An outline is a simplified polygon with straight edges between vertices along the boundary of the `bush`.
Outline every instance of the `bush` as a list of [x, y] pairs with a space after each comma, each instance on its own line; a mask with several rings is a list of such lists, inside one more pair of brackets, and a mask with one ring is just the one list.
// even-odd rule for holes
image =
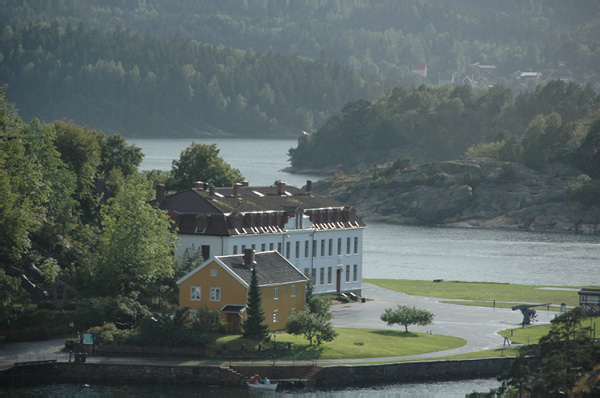
[[576, 181], [569, 185], [566, 191], [569, 199], [579, 202], [587, 206], [596, 205], [600, 205], [600, 181], [593, 181], [587, 174], [583, 174], [577, 177]]
[[78, 339], [73, 338], [69, 338], [65, 340], [65, 348], [70, 351], [81, 351], [82, 347]]
[[200, 309], [193, 312], [193, 316], [190, 316], [191, 320], [190, 325], [192, 329], [200, 331], [224, 331], [224, 326], [221, 320], [219, 311], [215, 310], [211, 310], [206, 307]]

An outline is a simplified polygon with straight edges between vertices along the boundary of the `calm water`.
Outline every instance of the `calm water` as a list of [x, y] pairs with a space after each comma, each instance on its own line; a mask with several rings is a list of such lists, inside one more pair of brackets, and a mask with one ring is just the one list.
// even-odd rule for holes
[[[364, 237], [364, 263], [363, 276], [367, 278], [389, 278], [419, 280], [430, 280], [435, 279], [545, 285], [600, 285], [600, 236], [513, 231], [417, 227], [400, 226], [369, 222]], [[202, 139], [195, 142], [217, 145], [223, 158], [234, 167], [238, 168], [252, 185], [269, 185], [279, 178], [291, 185], [302, 187], [307, 179], [317, 180], [323, 177], [318, 175], [295, 175], [280, 171], [289, 166], [287, 151], [296, 145], [296, 140], [232, 139]], [[141, 166], [144, 170], [157, 169], [170, 171], [172, 159], [179, 159], [179, 153], [191, 144], [192, 139], [160, 140], [128, 140], [143, 149], [146, 156]]]
[[[511, 231], [412, 227], [369, 222], [364, 237], [364, 278], [391, 278], [421, 280], [443, 279], [447, 280], [478, 281], [545, 285], [600, 285], [600, 237], [564, 234]], [[318, 175], [294, 175], [280, 171], [289, 166], [287, 153], [290, 148], [296, 146], [296, 140], [196, 139], [197, 143], [216, 144], [224, 160], [241, 171], [251, 185], [270, 185], [276, 180], [281, 179], [300, 188], [309, 179], [315, 181], [323, 177]], [[473, 391], [486, 392], [500, 384], [494, 379], [451, 382], [400, 384], [332, 391], [277, 392], [276, 396], [295, 397], [462, 397]], [[73, 386], [43, 387], [19, 391], [19, 396], [32, 397], [40, 396], [107, 397], [142, 396], [167, 397], [184, 396], [201, 397], [236, 397], [257, 396], [244, 390], [155, 387], [131, 387]], [[141, 170], [157, 169], [170, 171], [172, 159], [179, 159], [179, 153], [191, 144], [192, 139], [162, 140], [137, 139], [128, 141], [140, 147], [146, 155]]]
[[441, 398], [463, 398], [466, 394], [474, 391], [487, 392], [492, 388], [498, 387], [498, 382], [493, 378], [452, 382], [395, 384], [364, 388], [353, 388], [330, 391], [325, 390], [317, 391], [278, 391], [273, 393], [250, 392], [243, 389], [217, 388], [203, 388], [184, 386], [100, 386], [78, 385], [56, 385], [22, 388], [16, 388], [5, 391], [0, 390], [0, 396], [25, 398], [42, 397], [64, 398], [77, 397], [96, 397], [111, 398], [134, 397], [159, 397], [163, 398], [176, 397], [211, 397], [228, 398], [261, 397], [312, 398], [337, 398], [356, 397], [365, 398], [388, 397]]

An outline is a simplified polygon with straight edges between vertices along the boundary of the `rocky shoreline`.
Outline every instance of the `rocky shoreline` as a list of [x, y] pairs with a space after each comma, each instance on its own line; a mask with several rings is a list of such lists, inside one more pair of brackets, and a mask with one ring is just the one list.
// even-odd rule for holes
[[314, 190], [355, 207], [364, 220], [409, 225], [421, 225], [469, 228], [500, 228], [539, 231], [550, 231], [589, 234], [600, 234], [600, 205], [586, 206], [569, 198], [567, 188], [575, 182], [580, 172], [562, 165], [555, 165], [542, 171], [534, 171], [521, 164], [504, 162], [488, 159], [471, 159], [456, 161], [447, 161], [395, 169], [392, 165], [378, 167], [353, 175], [336, 175], [313, 184]]

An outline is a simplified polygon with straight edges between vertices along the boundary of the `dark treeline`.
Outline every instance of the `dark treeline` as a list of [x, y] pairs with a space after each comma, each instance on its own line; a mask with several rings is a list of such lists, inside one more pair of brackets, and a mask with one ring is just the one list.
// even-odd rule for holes
[[27, 120], [35, 116], [47, 121], [65, 118], [106, 131], [140, 135], [191, 134], [199, 131], [224, 132], [239, 135], [272, 136], [290, 134], [297, 136], [301, 130], [309, 130], [322, 124], [326, 117], [336, 112], [349, 100], [362, 97], [373, 98], [382, 88], [375, 79], [367, 79], [335, 62], [251, 51], [244, 51], [204, 44], [177, 36], [168, 39], [122, 30], [107, 32], [72, 26], [63, 27], [58, 24], [28, 23], [19, 27], [3, 25], [0, 39], [0, 74], [2, 82], [9, 85], [8, 97], [20, 106], [21, 116]]
[[300, 137], [298, 147], [290, 150], [292, 165], [297, 168], [326, 168], [350, 171], [367, 168], [386, 160], [391, 161], [400, 156], [409, 157], [418, 162], [455, 159], [463, 156], [469, 148], [468, 156], [491, 156], [507, 161], [517, 161], [538, 169], [552, 162], [561, 162], [577, 167], [591, 176], [597, 176], [600, 169], [598, 154], [597, 131], [590, 127], [600, 108], [600, 98], [590, 87], [554, 80], [543, 86], [539, 86], [532, 92], [521, 93], [515, 97], [509, 89], [499, 85], [476, 91], [467, 86], [453, 88], [449, 86], [433, 87], [422, 86], [413, 89], [395, 88], [375, 102], [361, 100], [349, 103], [343, 108], [341, 116], [333, 116], [315, 133]]
[[586, 0], [562, 1], [558, 0], [508, 1], [478, 0], [449, 1], [421, 0], [299, 0], [278, 1], [268, 0], [205, 0], [85, 1], [63, 0], [47, 1], [3, 1], [5, 20], [14, 25], [21, 25], [31, 20], [56, 21], [62, 25], [84, 23], [88, 26], [104, 30], [127, 29], [169, 37], [177, 34], [211, 44], [305, 56], [317, 59], [321, 57], [402, 82], [407, 86], [424, 84], [426, 80], [410, 72], [411, 63], [427, 63], [430, 81], [436, 84], [439, 74], [450, 73], [460, 74], [470, 72], [469, 65], [476, 63], [496, 65], [497, 70], [493, 83], [499, 83], [515, 70], [543, 72], [545, 78], [569, 78], [581, 82], [592, 82], [596, 87], [600, 82], [597, 66], [600, 62], [600, 49], [597, 44], [600, 37], [600, 3]]

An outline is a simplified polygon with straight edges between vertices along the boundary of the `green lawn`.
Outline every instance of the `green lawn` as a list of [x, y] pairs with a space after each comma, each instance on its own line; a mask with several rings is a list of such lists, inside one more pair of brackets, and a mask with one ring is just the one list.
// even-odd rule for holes
[[[296, 360], [331, 359], [343, 359], [374, 358], [411, 355], [446, 350], [460, 347], [467, 343], [464, 339], [441, 335], [432, 335], [413, 332], [405, 333], [403, 331], [391, 330], [355, 329], [345, 328], [335, 328], [339, 335], [334, 341], [325, 343], [318, 347], [309, 347], [305, 339], [285, 333], [277, 334], [276, 339], [278, 343], [292, 343], [292, 355], [281, 359]], [[227, 347], [238, 348], [243, 342], [247, 347], [251, 347], [255, 342], [245, 340], [240, 336], [227, 335], [216, 339], [215, 343], [221, 347], [225, 343]]]
[[[545, 335], [550, 331], [550, 325], [546, 324], [547, 325], [538, 325], [526, 326], [525, 328], [507, 329], [499, 332], [500, 335], [504, 337], [508, 337], [511, 341], [522, 344], [537, 344], [540, 338]], [[582, 323], [582, 327], [591, 327], [593, 333], [594, 327], [596, 330], [596, 338], [600, 337], [599, 332], [600, 334], [600, 317], [596, 317], [594, 318], [587, 318]]]
[[[381, 287], [412, 295], [443, 298], [448, 299], [466, 300], [508, 302], [512, 305], [519, 303], [550, 303], [557, 305], [564, 303], [570, 306], [579, 306], [579, 296], [577, 291], [567, 290], [553, 290], [539, 289], [546, 286], [523, 285], [494, 283], [447, 281], [438, 282], [426, 281], [379, 279], [364, 279], [363, 282], [372, 283]], [[564, 287], [575, 290], [582, 287]], [[584, 286], [588, 288], [600, 288], [596, 286]]]

